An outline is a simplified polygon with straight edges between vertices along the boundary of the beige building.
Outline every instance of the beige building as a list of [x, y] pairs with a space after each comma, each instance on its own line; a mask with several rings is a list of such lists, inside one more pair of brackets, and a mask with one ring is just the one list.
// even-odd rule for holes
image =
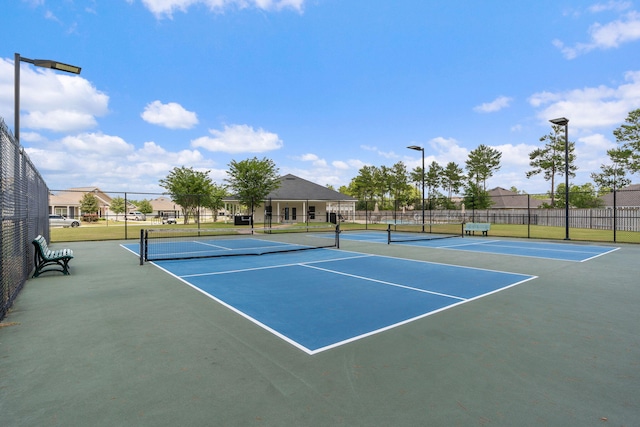
[[[255, 208], [254, 217], [254, 223], [292, 223], [315, 222], [334, 222], [341, 217], [347, 219], [353, 219], [355, 213], [356, 199], [325, 187], [290, 174], [280, 177], [280, 187], [269, 194], [259, 207]], [[236, 197], [230, 197], [224, 199], [229, 211], [237, 215], [243, 214], [249, 214], [249, 207], [241, 207]]]
[[112, 198], [96, 187], [80, 187], [78, 188], [72, 188], [49, 195], [49, 213], [62, 215], [71, 218], [80, 218], [82, 214], [80, 207], [81, 201], [86, 193], [93, 193], [99, 202], [99, 211], [98, 216], [103, 217], [109, 213], [108, 209], [111, 202]]

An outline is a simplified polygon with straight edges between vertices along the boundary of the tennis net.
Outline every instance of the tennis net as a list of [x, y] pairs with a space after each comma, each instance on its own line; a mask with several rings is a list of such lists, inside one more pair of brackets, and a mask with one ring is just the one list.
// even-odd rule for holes
[[149, 261], [226, 257], [232, 256], [259, 255], [324, 248], [339, 248], [339, 226], [328, 226], [300, 227], [266, 228], [229, 228], [195, 229], [174, 228], [154, 229], [142, 230], [140, 238], [140, 246], [141, 262]]
[[438, 222], [440, 223], [414, 224], [390, 224], [387, 229], [388, 237], [388, 244], [399, 242], [405, 242], [431, 240], [451, 238], [464, 236], [464, 227], [462, 223]]

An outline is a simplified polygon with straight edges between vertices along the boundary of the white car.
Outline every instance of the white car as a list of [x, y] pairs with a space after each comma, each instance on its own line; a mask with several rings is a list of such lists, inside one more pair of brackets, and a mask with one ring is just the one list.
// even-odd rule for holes
[[164, 224], [177, 224], [177, 222], [176, 218], [172, 216], [167, 216], [169, 217], [163, 217], [162, 222]]
[[145, 221], [146, 219], [146, 215], [138, 211], [133, 211], [135, 212], [129, 212], [125, 217], [126, 220]]
[[80, 226], [80, 220], [66, 218], [65, 216], [54, 214], [49, 214], [49, 223], [50, 227], [53, 226], [72, 227], [74, 228]]

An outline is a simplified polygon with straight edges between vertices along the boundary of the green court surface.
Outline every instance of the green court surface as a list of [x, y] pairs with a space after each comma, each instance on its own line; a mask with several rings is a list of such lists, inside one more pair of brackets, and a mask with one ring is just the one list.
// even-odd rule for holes
[[640, 417], [640, 287], [638, 283], [640, 245], [614, 245], [620, 249], [581, 263], [566, 261], [342, 240], [341, 248], [352, 251], [534, 276], [538, 278], [485, 297], [316, 354], [306, 354], [152, 264], [138, 265], [138, 259], [117, 242], [53, 243], [52, 249], [68, 247], [74, 250], [70, 277], [50, 272], [29, 281], [0, 327], [0, 426], [416, 426], [603, 426], [633, 426]]

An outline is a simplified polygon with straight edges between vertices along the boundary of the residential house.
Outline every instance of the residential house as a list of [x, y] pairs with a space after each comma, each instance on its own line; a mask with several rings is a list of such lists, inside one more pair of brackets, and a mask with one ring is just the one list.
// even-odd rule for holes
[[[306, 180], [291, 174], [280, 177], [280, 187], [268, 194], [257, 209], [254, 209], [254, 222], [288, 223], [305, 222], [322, 222], [337, 221], [340, 217], [352, 219], [355, 214], [356, 199], [325, 187]], [[232, 212], [242, 213], [237, 197], [232, 196], [224, 199]]]
[[79, 218], [82, 214], [80, 207], [81, 201], [85, 194], [92, 192], [99, 202], [99, 217], [103, 217], [108, 214], [108, 209], [112, 199], [111, 197], [96, 187], [81, 187], [79, 188], [72, 188], [55, 193], [50, 193], [49, 198], [49, 213], [61, 215], [71, 218]]
[[500, 187], [496, 187], [488, 192], [492, 204], [490, 208], [493, 209], [517, 209], [538, 208], [542, 206], [543, 201], [538, 199], [533, 198], [526, 194], [520, 194]]
[[[619, 209], [640, 209], [640, 184], [633, 184], [616, 191], [615, 198], [615, 206]], [[601, 197], [605, 207], [611, 209], [614, 207], [614, 195], [612, 192]]]

